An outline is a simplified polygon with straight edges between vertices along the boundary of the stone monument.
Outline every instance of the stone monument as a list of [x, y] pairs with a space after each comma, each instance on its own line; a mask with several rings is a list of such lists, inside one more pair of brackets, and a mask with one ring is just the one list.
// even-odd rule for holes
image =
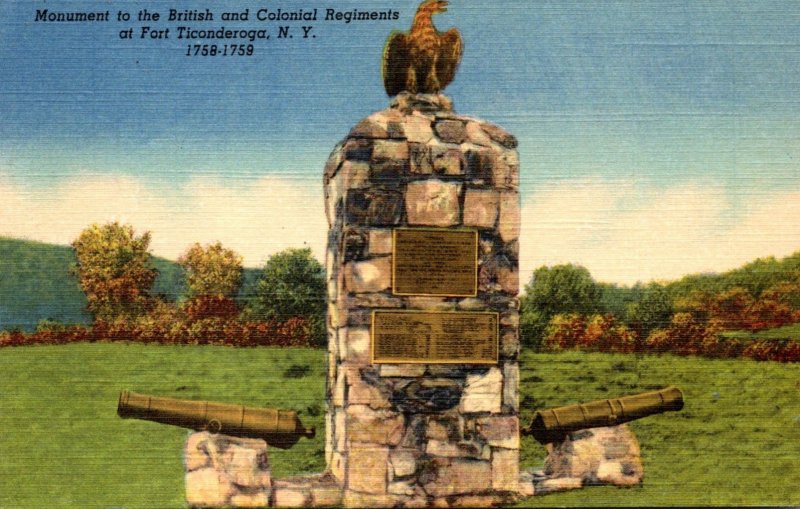
[[517, 494], [519, 448], [518, 353], [519, 164], [515, 137], [495, 125], [455, 113], [450, 100], [442, 94], [399, 94], [387, 109], [364, 118], [332, 152], [324, 173], [327, 218], [330, 225], [327, 256], [329, 353], [326, 436], [326, 458], [330, 474], [344, 487], [344, 506], [421, 506], [443, 499], [450, 504], [485, 505], [507, 501]]

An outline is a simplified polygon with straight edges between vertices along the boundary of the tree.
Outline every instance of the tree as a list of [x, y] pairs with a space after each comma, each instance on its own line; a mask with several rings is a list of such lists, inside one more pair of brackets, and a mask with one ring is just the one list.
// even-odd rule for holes
[[158, 272], [153, 266], [149, 251], [150, 233], [146, 232], [137, 237], [131, 225], [123, 225], [115, 222], [102, 225], [94, 224], [84, 230], [72, 244], [77, 262], [74, 271], [78, 278], [80, 287], [87, 297], [87, 308], [95, 320], [109, 321], [121, 318], [128, 319], [138, 316], [147, 311], [153, 300], [150, 292]]
[[642, 344], [653, 330], [667, 327], [670, 323], [674, 311], [672, 298], [667, 288], [655, 282], [643, 288], [641, 297], [635, 302], [628, 305], [625, 315], [626, 321], [637, 333]]
[[188, 297], [211, 296], [233, 298], [239, 293], [243, 280], [243, 272], [242, 257], [232, 250], [224, 248], [220, 242], [203, 247], [198, 242], [192, 246], [178, 259], [178, 263], [186, 270]]
[[191, 246], [177, 261], [186, 270], [187, 292], [188, 300], [183, 306], [190, 319], [194, 321], [209, 318], [232, 319], [240, 312], [234, 299], [238, 293], [243, 283], [243, 272], [242, 257], [232, 250], [224, 248], [220, 242], [203, 247], [198, 242]]
[[527, 345], [536, 348], [540, 346], [550, 319], [557, 314], [568, 314], [572, 313], [589, 314], [601, 312], [602, 287], [594, 281], [587, 269], [581, 266], [570, 264], [563, 264], [550, 267], [542, 266], [535, 270], [530, 281], [525, 287], [525, 292], [521, 299], [521, 325], [522, 336]]
[[256, 285], [255, 293], [248, 306], [247, 312], [248, 316], [261, 319], [285, 321], [293, 317], [302, 317], [308, 321], [312, 330], [313, 343], [319, 345], [325, 344], [325, 318], [326, 288], [324, 268], [313, 256], [309, 248], [288, 249], [272, 256], [268, 259]]

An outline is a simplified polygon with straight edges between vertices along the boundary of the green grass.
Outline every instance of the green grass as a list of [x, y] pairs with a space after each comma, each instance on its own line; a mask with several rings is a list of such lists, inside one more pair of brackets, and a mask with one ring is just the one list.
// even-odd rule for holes
[[[303, 439], [289, 451], [270, 449], [270, 461], [274, 476], [284, 476], [304, 471], [321, 471], [324, 467], [324, 400], [325, 352], [305, 349], [239, 349], [220, 347], [149, 346], [126, 344], [78, 344], [0, 349], [0, 504], [1, 508], [184, 507], [182, 449], [188, 430], [137, 420], [122, 420], [116, 416], [117, 399], [121, 389], [187, 399], [203, 399], [257, 406], [268, 406], [298, 410], [305, 425], [315, 425], [319, 433], [314, 440]], [[305, 377], [284, 378], [285, 367], [304, 364], [311, 368]]]
[[[289, 451], [270, 449], [270, 461], [275, 477], [323, 470], [325, 352], [316, 349], [246, 349], [119, 344], [80, 344], [64, 346], [5, 348], [0, 355], [0, 508], [54, 507], [141, 507], [184, 508], [181, 450], [188, 431], [143, 421], [120, 419], [115, 415], [118, 392], [123, 389], [175, 397], [288, 408], [300, 411], [303, 422], [318, 427], [315, 440], [302, 440]], [[559, 354], [525, 354], [522, 358], [521, 380], [522, 420], [526, 425], [534, 409], [633, 393], [673, 384], [683, 389], [687, 404], [682, 412], [653, 416], [630, 424], [641, 442], [645, 472], [644, 486], [630, 489], [594, 488], [528, 499], [519, 506], [748, 505], [800, 505], [800, 439], [800, 366], [737, 360], [571, 353]], [[523, 440], [522, 466], [540, 467], [545, 449], [528, 437]]]
[[[563, 353], [563, 354], [524, 354], [521, 372], [522, 422], [527, 425], [535, 407], [555, 406], [634, 393], [674, 384], [682, 389], [686, 403], [682, 411], [647, 417], [629, 424], [640, 441], [646, 479], [641, 487], [622, 489], [608, 487], [592, 488], [526, 500], [519, 506], [574, 505], [591, 506], [695, 505], [800, 505], [800, 461], [800, 365], [740, 360], [719, 360], [696, 358]], [[545, 452], [531, 437], [523, 440], [522, 466], [541, 466]]]
[[724, 338], [733, 339], [738, 339], [753, 340], [757, 339], [784, 340], [793, 340], [800, 341], [800, 323], [797, 323], [778, 328], [765, 330], [752, 333], [748, 331], [726, 331], [721, 334]]

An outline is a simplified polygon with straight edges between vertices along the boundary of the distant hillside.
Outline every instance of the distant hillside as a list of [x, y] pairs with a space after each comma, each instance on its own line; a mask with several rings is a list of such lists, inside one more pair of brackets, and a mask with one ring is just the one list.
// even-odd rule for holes
[[720, 274], [698, 274], [686, 276], [679, 280], [666, 284], [667, 288], [674, 297], [682, 297], [699, 290], [713, 294], [717, 294], [735, 287], [745, 288], [753, 297], [758, 298], [764, 290], [782, 283], [796, 283], [800, 278], [800, 250], [787, 257], [780, 259], [773, 257], [759, 258], [740, 267]]
[[[33, 330], [38, 322], [44, 319], [51, 319], [63, 323], [88, 324], [91, 317], [85, 312], [86, 300], [77, 283], [76, 277], [70, 272], [75, 263], [74, 253], [70, 247], [0, 237], [0, 330], [19, 328], [28, 331]], [[154, 264], [159, 271], [154, 287], [154, 293], [163, 295], [170, 301], [177, 301], [184, 294], [183, 269], [173, 261], [155, 257]], [[249, 291], [258, 274], [257, 270], [245, 269], [245, 286], [242, 297]]]

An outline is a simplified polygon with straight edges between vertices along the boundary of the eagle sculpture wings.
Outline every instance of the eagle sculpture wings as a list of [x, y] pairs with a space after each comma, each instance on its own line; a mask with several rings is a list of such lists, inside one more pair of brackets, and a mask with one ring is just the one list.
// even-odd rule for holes
[[418, 7], [410, 32], [404, 33], [395, 31], [390, 35], [384, 48], [383, 61], [383, 78], [386, 91], [389, 96], [394, 96], [404, 91], [414, 94], [419, 93], [439, 93], [453, 80], [462, 55], [462, 40], [459, 31], [453, 28], [443, 33], [438, 31], [433, 24], [432, 15], [447, 11], [448, 2], [444, 0], [426, 0]]

